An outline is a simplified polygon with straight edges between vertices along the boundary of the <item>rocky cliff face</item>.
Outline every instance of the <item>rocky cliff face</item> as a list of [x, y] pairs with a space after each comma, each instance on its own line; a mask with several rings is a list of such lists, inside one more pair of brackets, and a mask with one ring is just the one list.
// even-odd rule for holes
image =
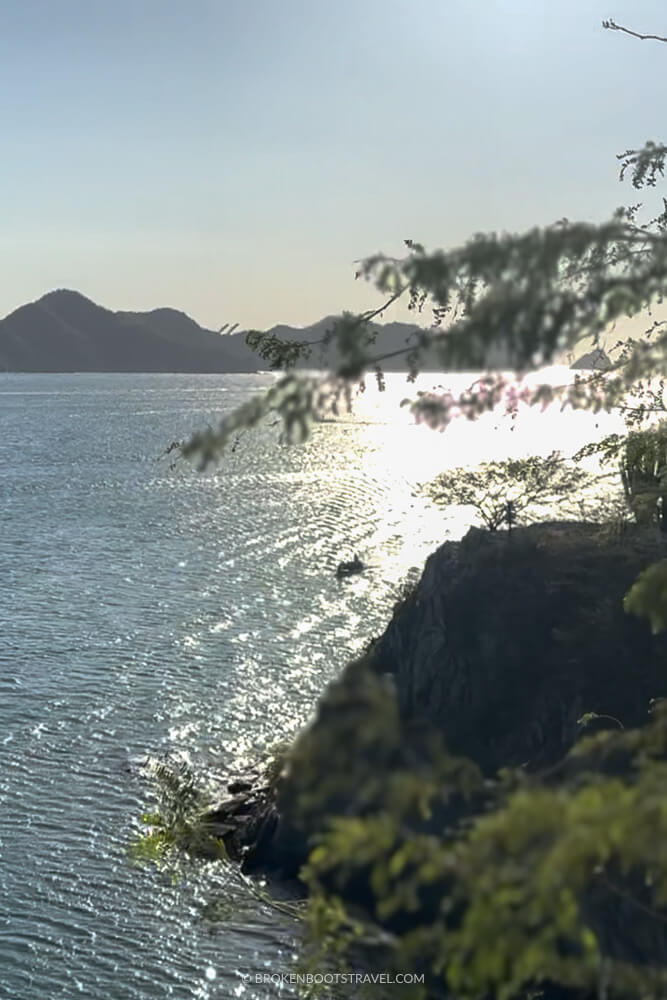
[[474, 529], [459, 543], [447, 542], [429, 558], [416, 591], [395, 616], [373, 651], [374, 669], [394, 676], [401, 717], [428, 719], [442, 735], [451, 752], [468, 756], [490, 774], [502, 766], [528, 764], [535, 767], [555, 762], [568, 750], [577, 736], [577, 720], [589, 712], [613, 716], [626, 728], [646, 722], [649, 700], [667, 693], [667, 640], [652, 635], [647, 624], [624, 613], [621, 600], [641, 569], [664, 553], [664, 543], [657, 533], [630, 529], [624, 537], [613, 537], [594, 524], [559, 523], [536, 525], [497, 535]]

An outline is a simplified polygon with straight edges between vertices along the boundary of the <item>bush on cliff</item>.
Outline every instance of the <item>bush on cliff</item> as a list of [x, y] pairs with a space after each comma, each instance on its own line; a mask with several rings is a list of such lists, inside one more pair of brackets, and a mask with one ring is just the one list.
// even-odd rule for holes
[[311, 930], [317, 943], [347, 941], [352, 952], [361, 932], [349, 935], [349, 927], [359, 926], [359, 885], [365, 887], [366, 937], [373, 941], [367, 921], [375, 921], [385, 967], [424, 971], [427, 983], [419, 996], [509, 1000], [520, 998], [660, 998], [667, 989], [667, 807], [667, 716], [662, 710], [647, 729], [600, 733], [581, 742], [559, 768], [535, 777], [512, 771], [491, 791], [486, 789], [486, 811], [459, 820], [458, 826], [425, 831], [416, 820], [415, 801], [421, 801], [422, 816], [440, 807], [443, 791], [463, 795], [470, 786], [455, 783], [467, 771], [451, 768], [446, 784], [418, 788], [413, 772], [394, 772], [390, 782], [411, 781], [413, 798], [369, 809], [363, 816], [337, 816], [323, 829], [304, 873], [311, 895]]
[[142, 831], [136, 835], [129, 847], [129, 856], [136, 862], [154, 861], [159, 866], [172, 867], [185, 856], [192, 855], [214, 859], [223, 859], [227, 857], [224, 841], [218, 837], [204, 819], [210, 803], [193, 770], [181, 759], [152, 760], [146, 767], [146, 774], [152, 778], [156, 802], [153, 811], [141, 815]]

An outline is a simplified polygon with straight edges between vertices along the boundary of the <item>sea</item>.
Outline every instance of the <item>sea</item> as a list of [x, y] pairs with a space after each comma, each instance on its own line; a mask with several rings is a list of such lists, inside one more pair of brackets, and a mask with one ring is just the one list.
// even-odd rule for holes
[[[306, 443], [289, 444], [274, 419], [238, 436], [219, 464], [203, 472], [165, 450], [271, 386], [274, 374], [239, 375], [0, 374], [0, 997], [16, 1000], [110, 1000], [266, 998], [294, 993], [280, 976], [294, 970], [302, 938], [301, 922], [288, 906], [281, 909], [225, 862], [196, 863], [174, 871], [136, 862], [128, 848], [153, 800], [145, 765], [159, 759], [181, 760], [210, 779], [230, 773], [306, 726], [321, 691], [385, 624], [404, 580], [419, 571], [427, 555], [447, 538], [460, 537], [470, 522], [470, 511], [434, 509], [417, 488], [443, 468], [509, 454], [546, 453], [566, 438], [573, 447], [617, 425], [588, 414], [541, 414], [512, 421], [496, 414], [440, 432], [416, 425], [399, 402], [416, 391], [401, 375], [388, 376], [387, 393], [366, 390], [348, 412], [314, 423]], [[357, 553], [367, 566], [363, 575], [338, 582], [335, 567]]]

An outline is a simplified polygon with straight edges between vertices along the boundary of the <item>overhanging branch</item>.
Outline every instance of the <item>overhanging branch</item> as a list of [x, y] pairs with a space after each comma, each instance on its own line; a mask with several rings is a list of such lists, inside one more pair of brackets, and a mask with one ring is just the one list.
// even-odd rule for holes
[[665, 43], [667, 43], [667, 37], [660, 36], [652, 34], [645, 34], [637, 32], [624, 26], [618, 24], [612, 19], [602, 20], [603, 28], [622, 32], [632, 36], [641, 40], [653, 40]]

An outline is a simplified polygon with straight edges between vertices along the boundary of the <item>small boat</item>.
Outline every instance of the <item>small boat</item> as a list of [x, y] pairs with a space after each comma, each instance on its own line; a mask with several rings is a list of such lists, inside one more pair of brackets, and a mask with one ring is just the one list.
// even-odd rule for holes
[[346, 562], [341, 562], [336, 569], [336, 576], [339, 580], [345, 578], [358, 574], [364, 571], [365, 567], [364, 563], [359, 558], [356, 554], [353, 560]]

